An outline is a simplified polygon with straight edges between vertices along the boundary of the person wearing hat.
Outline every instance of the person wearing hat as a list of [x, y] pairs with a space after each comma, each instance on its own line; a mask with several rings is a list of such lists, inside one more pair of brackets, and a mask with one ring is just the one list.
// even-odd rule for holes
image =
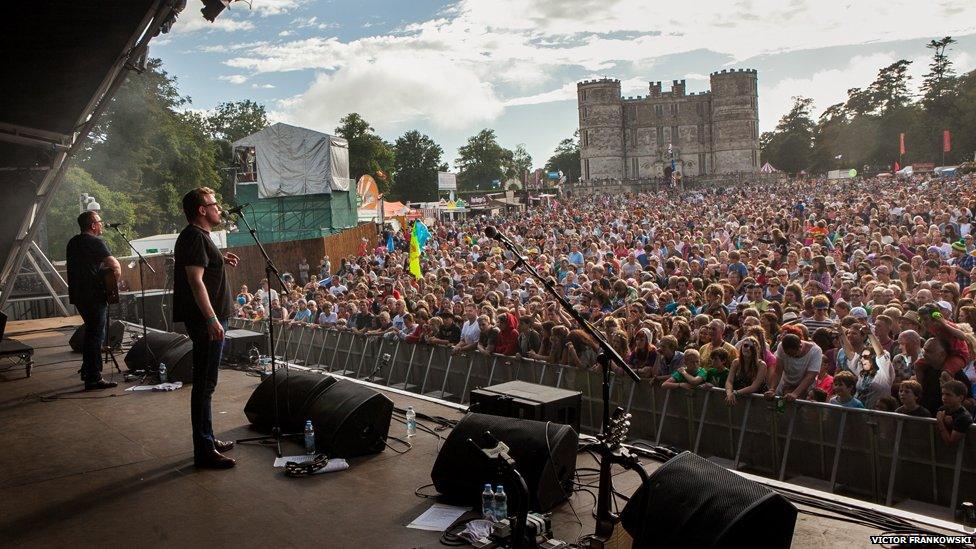
[[970, 275], [970, 270], [976, 266], [976, 257], [970, 255], [967, 251], [965, 242], [961, 240], [954, 242], [951, 246], [951, 258], [948, 262], [956, 276], [956, 281], [960, 288], [967, 288], [972, 282]]
[[863, 307], [859, 306], [851, 309], [850, 316], [855, 317], [860, 323], [866, 324], [869, 316], [866, 309]]
[[812, 333], [819, 328], [824, 328], [831, 329], [836, 326], [836, 322], [829, 318], [830, 302], [829, 298], [825, 295], [817, 295], [812, 300], [814, 311], [814, 316], [801, 320], [800, 324], [804, 325], [808, 330], [808, 332]]

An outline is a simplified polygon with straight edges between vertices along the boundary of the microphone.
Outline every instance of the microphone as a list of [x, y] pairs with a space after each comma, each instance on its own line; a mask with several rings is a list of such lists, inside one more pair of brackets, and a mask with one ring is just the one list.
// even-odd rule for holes
[[115, 222], [117, 223], [110, 223], [104, 224], [104, 226], [110, 228], [114, 229], [124, 225], [124, 224], [120, 222]]
[[228, 218], [232, 214], [236, 215], [240, 215], [243, 209], [249, 206], [249, 203], [245, 203], [232, 208], [227, 209], [221, 211], [221, 217]]
[[505, 237], [493, 226], [489, 226], [484, 229], [484, 234], [491, 239], [496, 239], [501, 240]]

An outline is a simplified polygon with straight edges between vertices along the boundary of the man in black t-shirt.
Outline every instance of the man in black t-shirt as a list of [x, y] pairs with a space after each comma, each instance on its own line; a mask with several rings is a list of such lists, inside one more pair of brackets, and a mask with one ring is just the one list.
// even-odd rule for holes
[[183, 210], [189, 224], [180, 234], [174, 247], [175, 265], [174, 273], [173, 322], [184, 322], [188, 334], [193, 343], [193, 385], [191, 393], [191, 419], [195, 466], [209, 468], [229, 468], [235, 466], [235, 461], [220, 454], [233, 448], [233, 442], [223, 442], [216, 439], [213, 434], [211, 403], [217, 380], [227, 320], [232, 311], [230, 290], [224, 271], [224, 263], [237, 266], [239, 259], [234, 253], [221, 254], [210, 237], [210, 231], [221, 223], [220, 211], [213, 189], [201, 187], [188, 192], [182, 199]]
[[67, 279], [69, 290], [69, 302], [75, 305], [84, 322], [83, 358], [80, 373], [86, 390], [96, 390], [116, 387], [117, 383], [104, 380], [101, 375], [103, 366], [101, 350], [106, 331], [107, 315], [106, 290], [102, 273], [106, 270], [113, 270], [117, 279], [121, 272], [119, 263], [111, 254], [104, 241], [97, 237], [102, 234], [103, 223], [98, 212], [86, 211], [79, 215], [77, 219], [81, 233], [71, 238], [67, 244], [66, 256]]

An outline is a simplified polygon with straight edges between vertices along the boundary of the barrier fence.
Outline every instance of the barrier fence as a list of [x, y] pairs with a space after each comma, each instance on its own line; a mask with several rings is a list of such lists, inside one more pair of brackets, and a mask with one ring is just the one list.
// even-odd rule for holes
[[[635, 383], [629, 378], [614, 376], [611, 383], [611, 405], [622, 407], [633, 415], [630, 437], [635, 441], [672, 446], [727, 461], [730, 468], [803, 484], [888, 505], [914, 500], [942, 507], [943, 514], [974, 498], [976, 431], [954, 447], [945, 444], [936, 432], [934, 419], [867, 410], [845, 408], [811, 401], [799, 401], [780, 406], [757, 395], [739, 397], [737, 406], [726, 406], [724, 390], [667, 390], [647, 382]], [[470, 389], [518, 380], [582, 392], [581, 430], [590, 434], [600, 431], [602, 373], [514, 357], [476, 353], [452, 354], [449, 347], [405, 343], [397, 338], [371, 336], [303, 323], [276, 323], [276, 356], [284, 361], [467, 405]], [[232, 319], [232, 327], [265, 332], [264, 321]]]

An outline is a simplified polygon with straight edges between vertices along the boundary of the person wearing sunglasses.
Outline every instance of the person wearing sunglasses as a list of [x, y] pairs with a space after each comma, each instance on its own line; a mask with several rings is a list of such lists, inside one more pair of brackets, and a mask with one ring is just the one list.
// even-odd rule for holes
[[175, 266], [174, 273], [173, 322], [183, 322], [193, 345], [193, 384], [191, 394], [191, 418], [194, 462], [197, 467], [224, 469], [235, 466], [235, 461], [221, 454], [233, 448], [233, 442], [222, 442], [213, 436], [211, 402], [216, 386], [227, 320], [232, 312], [230, 289], [224, 269], [225, 264], [237, 267], [239, 259], [234, 253], [220, 254], [209, 233], [221, 223], [220, 210], [213, 189], [200, 187], [186, 193], [181, 201], [188, 224], [180, 234], [174, 246]]

